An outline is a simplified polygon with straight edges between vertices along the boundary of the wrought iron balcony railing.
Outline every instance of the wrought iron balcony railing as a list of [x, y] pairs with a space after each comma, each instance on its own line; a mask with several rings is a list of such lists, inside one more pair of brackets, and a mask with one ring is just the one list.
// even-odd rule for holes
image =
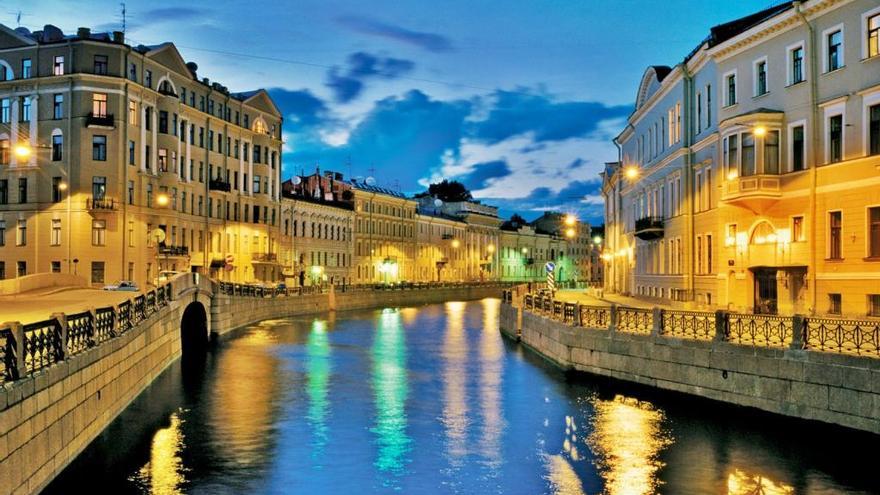
[[86, 200], [87, 205], [87, 209], [91, 211], [100, 210], [105, 210], [110, 211], [118, 209], [118, 204], [115, 199], [107, 198], [95, 198], [93, 197]]
[[643, 240], [655, 240], [663, 237], [664, 233], [664, 220], [659, 217], [645, 217], [636, 220], [634, 232], [635, 236]]
[[166, 256], [186, 256], [189, 254], [189, 250], [187, 246], [174, 246], [167, 245], [159, 247], [159, 254]]
[[277, 262], [277, 253], [253, 253], [251, 256], [252, 262], [259, 262], [264, 263]]
[[231, 191], [231, 184], [221, 179], [211, 179], [209, 182], [209, 189], [218, 191], [229, 192]]
[[115, 127], [115, 122], [113, 114], [101, 114], [89, 113], [86, 118], [86, 127]]

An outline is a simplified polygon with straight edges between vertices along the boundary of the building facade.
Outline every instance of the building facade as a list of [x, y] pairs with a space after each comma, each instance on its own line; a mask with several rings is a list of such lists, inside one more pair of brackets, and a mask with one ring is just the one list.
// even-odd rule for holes
[[264, 262], [270, 254], [277, 253], [282, 116], [266, 92], [233, 93], [223, 86], [198, 77], [196, 64], [186, 63], [172, 43], [134, 47], [126, 44], [122, 33], [93, 33], [84, 27], [71, 36], [48, 24], [41, 32], [0, 27], [0, 278], [43, 272], [78, 273], [95, 286], [124, 278], [148, 285], [162, 270], [195, 271], [221, 279], [239, 281], [276, 280], [282, 275], [278, 264]]
[[415, 257], [417, 248], [416, 225], [417, 202], [398, 192], [361, 181], [351, 181], [355, 211], [355, 282], [360, 283], [394, 283], [404, 281], [415, 281], [416, 271]]
[[615, 139], [621, 150], [620, 162], [606, 165], [602, 191], [606, 198], [606, 289], [642, 297], [676, 299], [700, 306], [759, 312], [880, 316], [880, 148], [880, 7], [872, 0], [814, 0], [784, 3], [712, 29], [708, 37], [676, 67], [651, 67], [645, 72], [638, 91], [636, 108], [623, 132]]
[[423, 282], [452, 282], [465, 280], [465, 276], [467, 272], [466, 251], [463, 247], [463, 240], [466, 236], [467, 230], [467, 224], [460, 219], [431, 210], [425, 210], [420, 207], [417, 216], [417, 236], [416, 281]]

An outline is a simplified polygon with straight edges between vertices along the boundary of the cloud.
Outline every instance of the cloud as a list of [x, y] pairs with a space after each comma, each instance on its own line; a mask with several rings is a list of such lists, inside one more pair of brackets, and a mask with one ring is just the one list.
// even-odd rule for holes
[[[209, 12], [206, 10], [188, 7], [162, 7], [139, 12], [132, 12], [127, 22], [126, 30], [132, 31], [149, 27], [166, 22], [175, 22], [204, 20], [209, 17]], [[121, 22], [99, 24], [93, 28], [94, 32], [122, 30]]]
[[491, 96], [494, 101], [485, 119], [473, 122], [470, 134], [475, 138], [491, 144], [500, 142], [515, 136], [532, 133], [536, 143], [551, 141], [558, 141], [578, 137], [585, 137], [598, 130], [601, 121], [623, 117], [632, 112], [629, 105], [609, 106], [599, 102], [573, 101], [561, 102], [551, 95], [524, 90], [515, 92], [503, 90], [498, 90]]
[[425, 50], [436, 52], [446, 52], [452, 50], [452, 45], [449, 39], [439, 34], [414, 31], [401, 27], [364, 17], [349, 15], [336, 17], [336, 21], [341, 25], [355, 32], [363, 34], [385, 38], [416, 46]]
[[330, 115], [330, 111], [326, 103], [307, 89], [295, 90], [290, 90], [282, 88], [269, 88], [268, 92], [278, 106], [283, 112], [285, 120], [285, 127], [295, 127], [323, 125], [327, 125]]
[[470, 190], [480, 190], [489, 187], [492, 180], [507, 177], [512, 173], [510, 168], [505, 160], [496, 160], [494, 161], [474, 164], [472, 170], [469, 174], [456, 178], [460, 181]]
[[413, 70], [415, 65], [412, 61], [396, 58], [372, 55], [364, 52], [355, 52], [348, 57], [346, 70], [335, 67], [328, 70], [325, 85], [333, 91], [336, 101], [342, 103], [346, 103], [358, 97], [365, 87], [364, 79], [376, 77], [389, 80], [397, 78]]

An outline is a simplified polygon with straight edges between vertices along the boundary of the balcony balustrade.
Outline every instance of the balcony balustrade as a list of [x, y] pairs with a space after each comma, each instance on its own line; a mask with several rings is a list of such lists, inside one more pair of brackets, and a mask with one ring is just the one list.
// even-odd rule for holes
[[86, 118], [85, 122], [87, 127], [112, 128], [116, 127], [115, 126], [114, 114], [101, 114], [89, 113]]
[[174, 246], [166, 245], [159, 247], [159, 254], [164, 256], [173, 257], [183, 257], [189, 255], [189, 250], [187, 246]]
[[231, 184], [221, 179], [211, 179], [209, 182], [209, 189], [215, 191], [231, 192]]
[[777, 202], [782, 196], [780, 177], [775, 175], [755, 175], [749, 176], [728, 178], [723, 184], [720, 201], [746, 207], [757, 212]]
[[118, 204], [115, 199], [107, 198], [96, 198], [92, 197], [87, 199], [86, 202], [87, 210], [92, 211], [112, 211], [117, 210]]
[[664, 220], [659, 217], [645, 217], [636, 220], [635, 224], [634, 235], [643, 240], [654, 240], [662, 238], [664, 235]]

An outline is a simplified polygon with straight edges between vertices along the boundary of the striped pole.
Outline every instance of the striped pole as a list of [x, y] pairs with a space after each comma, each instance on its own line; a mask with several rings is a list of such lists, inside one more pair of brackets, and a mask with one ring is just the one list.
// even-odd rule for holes
[[555, 276], [555, 263], [549, 262], [545, 265], [545, 269], [547, 274], [547, 285], [552, 297], [555, 296], [556, 289]]

